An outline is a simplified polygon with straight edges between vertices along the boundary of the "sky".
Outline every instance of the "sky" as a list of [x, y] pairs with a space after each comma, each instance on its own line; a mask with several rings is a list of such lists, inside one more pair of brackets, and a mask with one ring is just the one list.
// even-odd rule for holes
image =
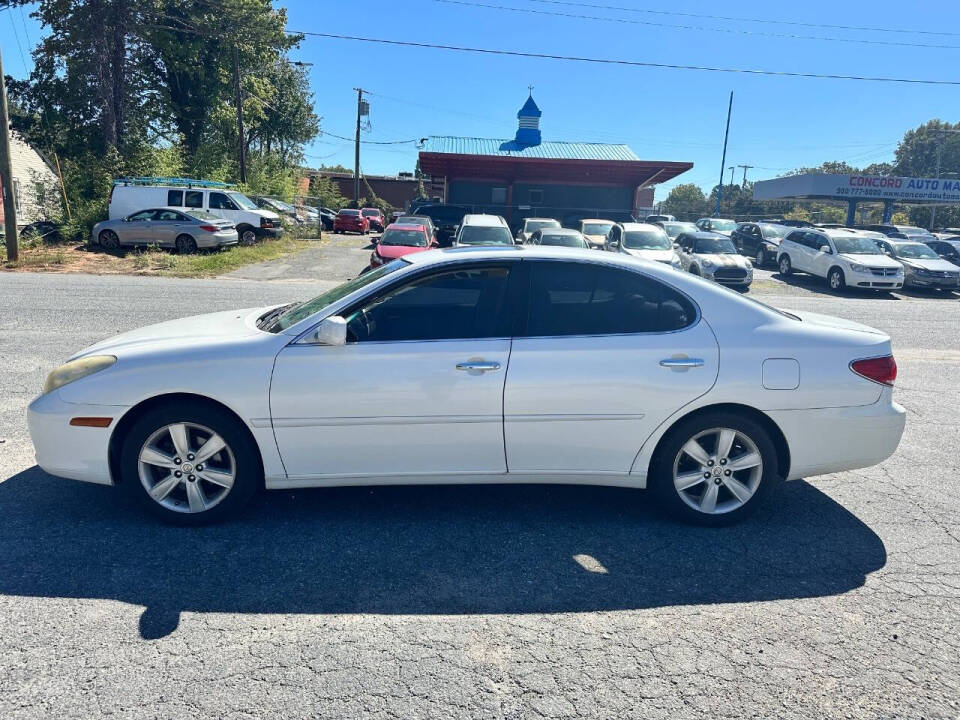
[[[353, 165], [353, 147], [352, 138], [356, 116], [356, 86], [369, 91], [371, 129], [361, 137], [370, 142], [411, 141], [431, 135], [512, 138], [517, 126], [516, 115], [531, 87], [542, 112], [541, 129], [545, 140], [626, 143], [643, 160], [690, 161], [694, 168], [656, 189], [660, 201], [674, 184], [692, 182], [709, 191], [719, 180], [728, 97], [735, 92], [726, 166], [749, 165], [748, 180], [775, 177], [791, 169], [837, 159], [858, 166], [891, 160], [902, 133], [931, 119], [960, 121], [960, 87], [866, 82], [606, 65], [383, 45], [307, 36], [290, 58], [314, 64], [309, 72], [323, 134], [307, 147], [306, 165]], [[288, 7], [288, 29], [440, 44], [661, 63], [808, 73], [955, 80], [960, 62], [960, 8], [952, 1], [930, 0], [917, 7], [883, 0], [838, 2], [764, 3], [730, 0], [721, 4], [688, 0], [372, 0], [280, 0], [275, 5]], [[26, 8], [0, 10], [0, 44], [6, 74], [21, 78], [30, 71], [30, 50], [44, 32]], [[369, 175], [413, 170], [417, 152], [416, 141], [389, 145], [363, 144], [360, 168]], [[869, 27], [923, 32], [889, 32], [842, 29], [823, 25]], [[740, 183], [744, 171], [737, 167], [734, 178]], [[703, 15], [723, 15], [734, 20], [707, 18]]]

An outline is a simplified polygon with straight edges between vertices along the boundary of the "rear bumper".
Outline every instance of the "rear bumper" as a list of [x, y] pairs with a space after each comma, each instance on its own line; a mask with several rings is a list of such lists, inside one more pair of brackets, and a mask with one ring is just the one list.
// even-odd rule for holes
[[[30, 404], [27, 411], [28, 428], [35, 450], [37, 463], [43, 470], [52, 475], [93, 483], [113, 485], [109, 467], [109, 441], [116, 424], [128, 408], [124, 406], [94, 405], [67, 403], [60, 398], [58, 391], [36, 397]], [[109, 417], [114, 419], [108, 428], [76, 427], [69, 424], [71, 419], [77, 417]]]
[[858, 407], [773, 411], [766, 412], [783, 431], [790, 450], [791, 465], [788, 480], [873, 466], [890, 457], [897, 449], [905, 427], [906, 411], [892, 400], [892, 390], [885, 389], [877, 403]]
[[205, 233], [195, 238], [199, 248], [221, 247], [229, 245], [238, 244], [239, 240], [238, 233], [234, 230], [230, 231], [215, 233]]

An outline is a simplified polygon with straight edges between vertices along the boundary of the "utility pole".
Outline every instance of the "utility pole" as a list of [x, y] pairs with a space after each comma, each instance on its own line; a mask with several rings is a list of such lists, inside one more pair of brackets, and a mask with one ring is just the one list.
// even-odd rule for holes
[[755, 166], [745, 165], [737, 165], [737, 167], [743, 168], [743, 177], [742, 188], [746, 190], [746, 178], [747, 170], [752, 168]]
[[730, 171], [731, 176], [729, 184], [732, 185], [734, 184], [733, 176], [734, 174], [735, 166], [730, 166], [726, 169]]
[[[944, 135], [951, 134], [960, 134], [960, 131], [947, 129], [937, 129], [933, 131], [939, 134], [939, 141], [936, 148], [936, 166], [935, 175], [936, 179], [940, 179], [941, 169], [941, 164], [942, 148], [944, 139]], [[935, 228], [936, 204], [931, 205], [930, 228], [931, 232]]]
[[354, 183], [354, 198], [357, 209], [360, 209], [360, 141], [361, 119], [361, 111], [363, 99], [363, 88], [354, 88], [357, 92], [357, 111], [355, 141], [355, 160]]
[[246, 183], [245, 133], [243, 123], [243, 112], [240, 77], [238, 48], [235, 41], [233, 47], [235, 96], [237, 119], [238, 144], [239, 158], [239, 178], [241, 183]]
[[729, 100], [725, 134], [720, 172], [720, 180], [718, 188], [717, 199], [716, 203], [715, 218], [720, 216], [723, 185], [723, 177], [729, 132], [730, 122], [732, 111], [733, 91], [731, 91]]
[[18, 242], [16, 212], [10, 152], [9, 131], [9, 121], [6, 90], [2, 65], [2, 58], [0, 58], [0, 184], [2, 188], [6, 241], [7, 261], [12, 262], [18, 261]]

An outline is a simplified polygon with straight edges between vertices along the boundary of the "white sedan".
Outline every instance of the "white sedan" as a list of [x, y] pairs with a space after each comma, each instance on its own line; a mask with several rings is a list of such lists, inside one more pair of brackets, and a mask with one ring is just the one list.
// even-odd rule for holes
[[119, 335], [92, 346], [52, 372], [27, 414], [39, 465], [50, 474], [114, 486], [137, 497], [144, 506], [168, 521], [192, 525], [222, 518], [240, 509], [258, 489], [397, 483], [573, 483], [650, 488], [666, 508], [686, 520], [715, 525], [736, 521], [752, 511], [781, 481], [870, 466], [894, 453], [904, 429], [905, 411], [891, 399], [896, 369], [888, 336], [869, 327], [821, 315], [781, 312], [663, 264], [588, 250], [483, 247], [424, 252], [400, 258], [301, 304], [211, 314], [163, 323]]

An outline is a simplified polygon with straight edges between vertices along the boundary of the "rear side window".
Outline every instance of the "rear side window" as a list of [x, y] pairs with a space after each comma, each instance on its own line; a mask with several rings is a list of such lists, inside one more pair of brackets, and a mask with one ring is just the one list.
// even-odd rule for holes
[[203, 191], [185, 191], [185, 206], [192, 208], [203, 208]]
[[183, 190], [169, 190], [167, 198], [167, 206], [183, 206]]
[[531, 264], [530, 271], [528, 313], [525, 336], [596, 335], [675, 331], [692, 325], [696, 318], [696, 309], [692, 302], [678, 292], [655, 279], [626, 270], [587, 263], [537, 262]]

